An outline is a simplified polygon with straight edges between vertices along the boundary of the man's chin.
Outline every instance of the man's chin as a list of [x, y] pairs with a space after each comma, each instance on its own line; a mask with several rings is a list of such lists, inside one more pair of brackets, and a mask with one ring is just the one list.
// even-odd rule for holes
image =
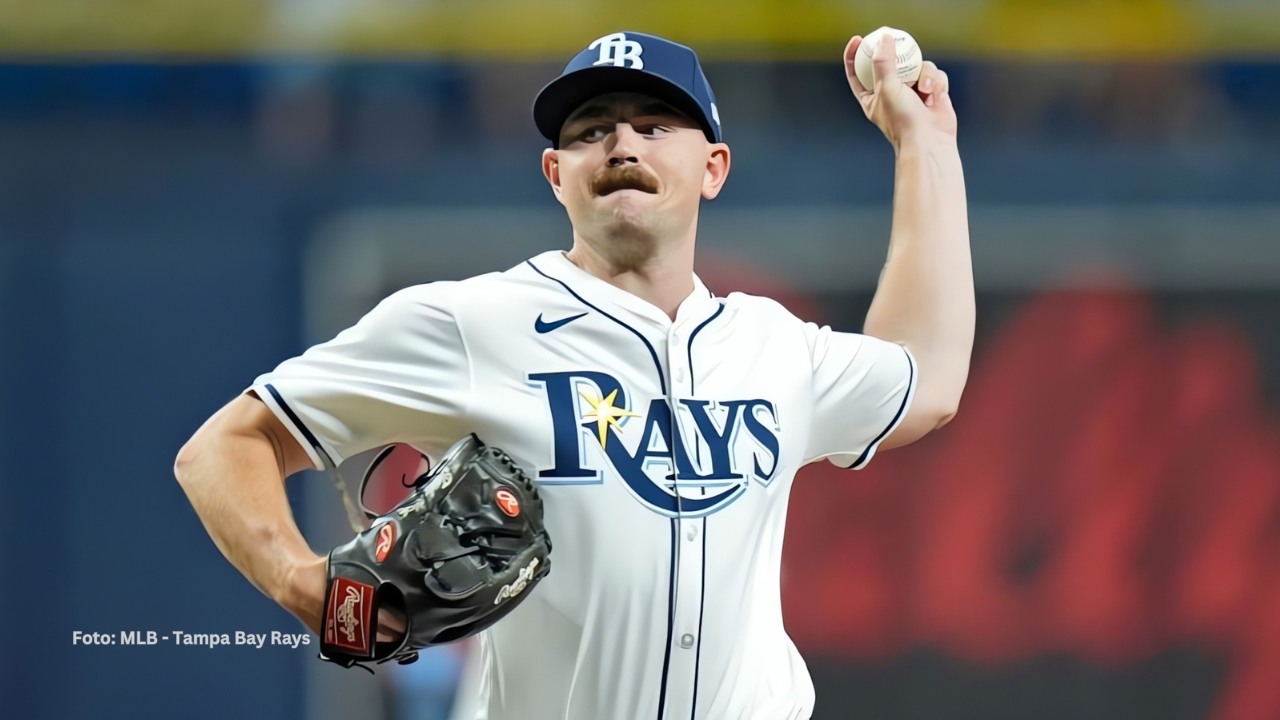
[[653, 223], [649, 213], [643, 211], [638, 208], [618, 207], [609, 212], [605, 213], [600, 218], [599, 226], [605, 236], [617, 239], [624, 239], [632, 241], [646, 241], [652, 238], [653, 232]]

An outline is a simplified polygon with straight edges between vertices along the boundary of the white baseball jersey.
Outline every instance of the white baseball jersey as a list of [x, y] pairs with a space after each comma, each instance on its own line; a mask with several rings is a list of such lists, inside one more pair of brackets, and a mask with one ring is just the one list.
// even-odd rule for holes
[[815, 699], [808, 669], [784, 630], [780, 596], [780, 562], [790, 486], [799, 467], [823, 458], [859, 469], [906, 414], [916, 383], [915, 362], [899, 345], [802, 322], [773, 301], [745, 294], [714, 297], [699, 280], [672, 320], [660, 309], [579, 269], [559, 251], [550, 251], [502, 273], [412, 287], [390, 296], [356, 325], [257, 379], [253, 388], [294, 433], [319, 469], [388, 443], [407, 443], [434, 458], [468, 431], [520, 459], [540, 483], [552, 544], [551, 573], [518, 608], [479, 638], [484, 668], [480, 717], [490, 720], [809, 718]]

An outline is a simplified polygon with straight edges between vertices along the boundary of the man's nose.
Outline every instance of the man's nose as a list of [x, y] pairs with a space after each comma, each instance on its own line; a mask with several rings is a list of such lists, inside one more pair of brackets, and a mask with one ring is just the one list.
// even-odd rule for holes
[[610, 139], [611, 145], [607, 162], [610, 167], [617, 167], [625, 165], [638, 163], [638, 157], [636, 151], [636, 144], [640, 136], [629, 123], [618, 123]]

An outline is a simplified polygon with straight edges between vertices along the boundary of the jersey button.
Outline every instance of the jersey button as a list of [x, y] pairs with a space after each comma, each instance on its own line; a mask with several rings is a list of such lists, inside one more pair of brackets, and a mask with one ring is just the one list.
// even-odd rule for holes
[[685, 649], [689, 649], [693, 647], [695, 639], [694, 635], [687, 633], [682, 635], [680, 639], [680, 643], [681, 647]]
[[682, 383], [685, 379], [684, 373], [682, 369], [676, 368], [673, 373], [673, 377], [674, 381], [678, 383]]
[[691, 527], [686, 531], [686, 536], [689, 541], [694, 541], [698, 535], [698, 531], [697, 527]]

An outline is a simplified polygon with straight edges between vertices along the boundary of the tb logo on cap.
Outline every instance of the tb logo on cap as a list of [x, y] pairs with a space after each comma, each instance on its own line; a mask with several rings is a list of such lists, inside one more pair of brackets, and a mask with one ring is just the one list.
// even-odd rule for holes
[[595, 66], [611, 64], [620, 67], [630, 67], [636, 69], [643, 69], [644, 65], [641, 55], [644, 47], [637, 41], [627, 39], [625, 33], [615, 33], [597, 39], [589, 45], [588, 50], [599, 48], [600, 53], [599, 58], [593, 65]]

